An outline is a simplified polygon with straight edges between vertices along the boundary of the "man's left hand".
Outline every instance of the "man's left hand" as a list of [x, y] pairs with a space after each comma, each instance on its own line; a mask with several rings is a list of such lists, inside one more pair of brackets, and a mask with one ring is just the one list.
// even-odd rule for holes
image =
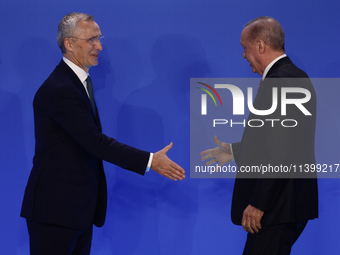
[[261, 220], [264, 213], [263, 211], [254, 207], [250, 205], [248, 205], [246, 209], [245, 209], [243, 213], [242, 224], [243, 227], [246, 232], [250, 232], [251, 234], [258, 233], [261, 228], [262, 228], [261, 224]]

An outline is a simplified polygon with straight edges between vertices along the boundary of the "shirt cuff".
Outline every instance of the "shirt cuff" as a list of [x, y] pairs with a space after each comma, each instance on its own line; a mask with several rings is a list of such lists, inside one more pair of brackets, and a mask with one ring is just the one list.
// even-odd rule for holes
[[150, 155], [146, 170], [146, 172], [150, 172], [148, 171], [150, 170], [153, 157], [153, 153], [150, 153]]

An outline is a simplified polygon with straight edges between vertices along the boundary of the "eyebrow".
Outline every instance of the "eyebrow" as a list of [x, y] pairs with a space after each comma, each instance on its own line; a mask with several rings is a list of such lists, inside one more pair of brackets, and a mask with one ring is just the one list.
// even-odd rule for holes
[[101, 34], [99, 35], [93, 36], [88, 39], [90, 39], [98, 37], [101, 37], [103, 35]]

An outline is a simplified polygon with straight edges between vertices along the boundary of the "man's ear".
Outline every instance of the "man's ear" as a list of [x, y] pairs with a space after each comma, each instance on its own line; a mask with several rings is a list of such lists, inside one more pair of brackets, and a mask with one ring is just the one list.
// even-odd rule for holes
[[264, 41], [263, 40], [259, 40], [256, 42], [256, 46], [259, 54], [263, 54], [265, 50], [266, 45]]
[[64, 43], [64, 47], [65, 47], [67, 51], [71, 51], [71, 52], [73, 51], [73, 47], [74, 43], [72, 39], [73, 38], [65, 38]]

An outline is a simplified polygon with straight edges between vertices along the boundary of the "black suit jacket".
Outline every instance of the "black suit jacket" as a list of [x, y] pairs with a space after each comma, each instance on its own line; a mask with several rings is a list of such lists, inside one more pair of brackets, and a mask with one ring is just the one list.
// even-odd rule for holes
[[[263, 226], [312, 219], [318, 217], [318, 199], [316, 173], [297, 173], [293, 173], [294, 167], [299, 172], [299, 166], [315, 164], [314, 147], [316, 112], [316, 97], [314, 89], [306, 73], [294, 65], [289, 58], [285, 57], [276, 62], [269, 71], [257, 94], [253, 104], [255, 109], [263, 110], [271, 108], [272, 102], [272, 87], [278, 87], [278, 106], [275, 112], [267, 116], [260, 116], [250, 113], [248, 119], [261, 119], [265, 124], [261, 127], [252, 127], [246, 126], [241, 142], [232, 145], [235, 160], [239, 170], [246, 166], [263, 166], [290, 167], [292, 173], [285, 173], [277, 179], [278, 175], [265, 175], [274, 178], [265, 178], [260, 174], [254, 174], [249, 178], [250, 174], [238, 173], [235, 181], [231, 214], [232, 222], [240, 226], [244, 210], [249, 204], [265, 212], [261, 222]], [[294, 105], [287, 105], [287, 116], [281, 116], [281, 87], [298, 87], [307, 89], [311, 94], [311, 99], [304, 105], [313, 116], [306, 116]], [[295, 127], [283, 127], [280, 122], [285, 119], [294, 119], [299, 124]], [[301, 93], [289, 93], [288, 98], [301, 98]], [[294, 122], [284, 122], [284, 125], [294, 125]], [[281, 121], [266, 121], [266, 119], [278, 119]], [[256, 125], [260, 124], [259, 120]]]
[[106, 181], [102, 161], [105, 160], [121, 167], [143, 175], [145, 171], [149, 157], [149, 152], [142, 151], [118, 142], [114, 139], [106, 136], [102, 132], [98, 114], [96, 116], [83, 85], [72, 69], [62, 60], [49, 77], [38, 90], [33, 101], [34, 113], [36, 145], [32, 168], [25, 192], [21, 212], [21, 216], [34, 221], [58, 225], [76, 229], [86, 229], [93, 224], [100, 227], [104, 224], [106, 214], [107, 194]]

